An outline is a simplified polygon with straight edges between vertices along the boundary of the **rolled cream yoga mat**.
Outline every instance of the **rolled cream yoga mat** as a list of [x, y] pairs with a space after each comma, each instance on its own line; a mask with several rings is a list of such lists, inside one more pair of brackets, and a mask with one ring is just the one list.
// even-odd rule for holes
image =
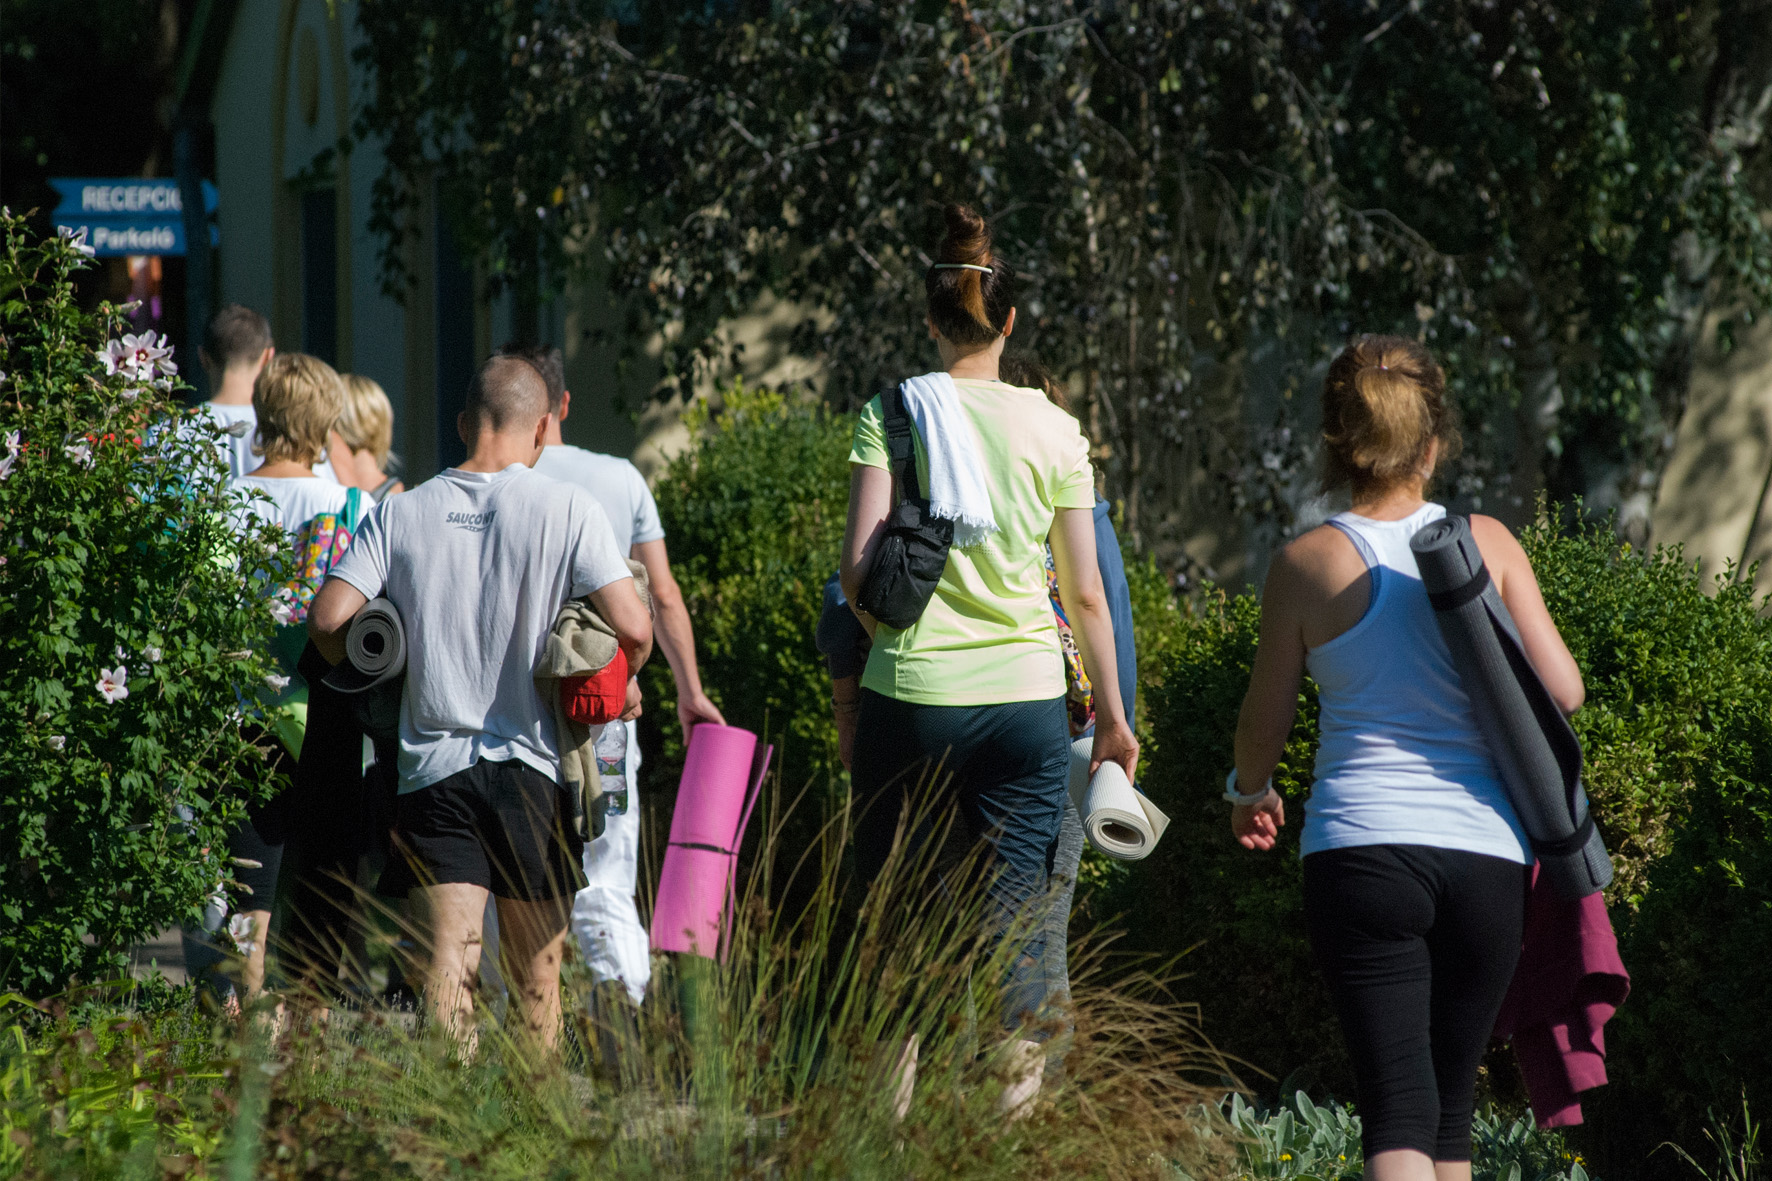
[[755, 733], [736, 727], [703, 723], [692, 730], [661, 873], [651, 927], [651, 943], [654, 950], [692, 953], [712, 959], [723, 953], [723, 935], [729, 919], [738, 850], [766, 773], [773, 746], [761, 746]]
[[1169, 818], [1131, 784], [1120, 764], [1105, 761], [1092, 778], [1089, 773], [1094, 739], [1085, 737], [1072, 744], [1068, 795], [1078, 811], [1087, 840], [1106, 856], [1125, 861], [1142, 859], [1150, 853], [1168, 825]]
[[1421, 529], [1411, 540], [1424, 586], [1485, 738], [1546, 880], [1559, 895], [1572, 901], [1599, 892], [1612, 881], [1613, 871], [1603, 840], [1595, 827], [1581, 782], [1582, 753], [1578, 739], [1526, 656], [1518, 630], [1489, 575], [1465, 517], [1450, 515]]

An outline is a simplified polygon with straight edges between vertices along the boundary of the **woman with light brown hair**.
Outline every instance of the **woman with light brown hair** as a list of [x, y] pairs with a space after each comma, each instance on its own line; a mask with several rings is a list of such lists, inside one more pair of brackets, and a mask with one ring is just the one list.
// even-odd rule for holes
[[346, 374], [342, 376], [345, 390], [344, 408], [331, 438], [329, 453], [340, 482], [364, 490], [378, 503], [388, 495], [402, 491], [405, 487], [398, 476], [386, 473], [391, 453], [393, 418], [391, 402], [382, 387], [372, 379], [356, 374]]
[[[931, 774], [940, 780], [937, 806], [956, 811], [985, 856], [991, 944], [1015, 934], [999, 1015], [1007, 1033], [1010, 1081], [1000, 1099], [1005, 1113], [1024, 1114], [1040, 1088], [1047, 1034], [1037, 1017], [1047, 1001], [1044, 913], [1066, 796], [1070, 756], [1063, 657], [1048, 590], [1044, 545], [1048, 542], [1083, 664], [1096, 689], [1093, 763], [1114, 760], [1132, 777], [1138, 749], [1116, 682], [1114, 632], [1095, 552], [1094, 474], [1078, 422], [1036, 390], [1001, 381], [1000, 358], [1015, 324], [1015, 270], [994, 251], [986, 221], [968, 207], [946, 208], [946, 232], [925, 275], [928, 326], [941, 369], [905, 380], [891, 399], [905, 410], [900, 434], [880, 397], [863, 409], [854, 436], [849, 516], [840, 570], [842, 587], [872, 639], [857, 701], [838, 705], [857, 714], [851, 778], [857, 806], [854, 836], [858, 877], [872, 884], [899, 847], [899, 825], [916, 811], [912, 793]], [[865, 585], [882, 545], [895, 498], [894, 443], [911, 445], [896, 465], [928, 495], [928, 515], [951, 526], [952, 542], [925, 606], [895, 627], [876, 620]], [[918, 1045], [914, 1037], [905, 1045], [895, 1105], [901, 1116], [908, 1107]]]
[[[1327, 487], [1350, 487], [1353, 507], [1287, 545], [1274, 559], [1263, 590], [1260, 640], [1236, 735], [1236, 769], [1226, 791], [1234, 837], [1251, 850], [1272, 850], [1286, 811], [1271, 781], [1294, 721], [1302, 676], [1308, 670], [1320, 689], [1320, 744], [1301, 842], [1306, 930], [1342, 1023], [1355, 1073], [1367, 1177], [1377, 1181], [1469, 1181], [1474, 1080], [1521, 947], [1532, 853], [1434, 617], [1409, 540], [1447, 510], [1424, 499], [1436, 468], [1459, 443], [1442, 373], [1423, 345], [1401, 337], [1365, 336], [1347, 346], [1328, 369], [1322, 397]], [[1549, 616], [1525, 552], [1501, 522], [1473, 514], [1471, 530], [1535, 669], [1565, 713], [1577, 709], [1585, 696], [1580, 672]]]

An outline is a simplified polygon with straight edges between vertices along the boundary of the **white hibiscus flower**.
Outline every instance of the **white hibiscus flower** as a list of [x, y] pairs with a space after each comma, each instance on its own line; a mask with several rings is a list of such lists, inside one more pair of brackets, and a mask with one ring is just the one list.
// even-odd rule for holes
[[85, 442], [64, 445], [64, 451], [67, 456], [81, 466], [90, 469], [94, 464], [91, 445]]
[[273, 673], [266, 676], [265, 681], [268, 686], [275, 691], [282, 692], [290, 684], [290, 677]]
[[246, 913], [236, 913], [227, 920], [227, 934], [239, 953], [244, 956], [251, 956], [256, 945], [251, 937], [256, 933], [254, 920]]
[[65, 749], [66, 739], [65, 735], [52, 735], [47, 740], [47, 744], [51, 750], [59, 752]]
[[58, 237], [65, 241], [67, 245], [75, 251], [87, 257], [95, 257], [96, 249], [86, 243], [86, 228], [82, 227], [77, 230], [67, 226], [57, 226]]
[[163, 653], [161, 648], [150, 645], [144, 649], [144, 655], [150, 663], [157, 663], [162, 659]]
[[126, 685], [128, 669], [120, 663], [115, 669], [101, 669], [100, 677], [95, 686], [100, 695], [110, 704], [128, 696], [128, 690]]
[[172, 346], [153, 330], [138, 334], [125, 334], [119, 339], [108, 342], [104, 351], [98, 354], [105, 367], [107, 375], [121, 373], [130, 380], [151, 381], [176, 374], [179, 368], [171, 359]]

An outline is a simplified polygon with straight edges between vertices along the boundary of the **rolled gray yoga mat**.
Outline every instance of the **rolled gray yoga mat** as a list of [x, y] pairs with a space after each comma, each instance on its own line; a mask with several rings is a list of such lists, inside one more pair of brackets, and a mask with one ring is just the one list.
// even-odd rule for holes
[[1609, 856], [1594, 824], [1581, 783], [1582, 751], [1573, 730], [1528, 660], [1515, 625], [1489, 575], [1465, 517], [1450, 515], [1421, 529], [1411, 540], [1423, 583], [1478, 721], [1546, 880], [1563, 898], [1575, 900], [1602, 890], [1613, 878]]
[[358, 611], [348, 630], [346, 640], [347, 661], [370, 681], [366, 689], [381, 685], [404, 672], [406, 657], [406, 642], [400, 617], [390, 601], [384, 598], [377, 598]]
[[358, 694], [380, 688], [404, 674], [407, 656], [406, 639], [401, 619], [394, 605], [385, 598], [376, 598], [360, 608], [349, 625], [345, 640], [345, 659], [324, 677], [326, 684], [337, 691], [348, 694]]

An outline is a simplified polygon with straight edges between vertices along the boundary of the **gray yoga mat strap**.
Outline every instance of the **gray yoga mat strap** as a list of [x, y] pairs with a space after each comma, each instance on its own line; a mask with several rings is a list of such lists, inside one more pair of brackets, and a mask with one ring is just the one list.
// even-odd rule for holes
[[1421, 529], [1411, 541], [1423, 584], [1477, 720], [1546, 881], [1564, 898], [1578, 899], [1601, 890], [1613, 880], [1610, 859], [1592, 818], [1581, 782], [1582, 756], [1579, 740], [1527, 657], [1518, 630], [1488, 572], [1465, 517], [1450, 515]]

